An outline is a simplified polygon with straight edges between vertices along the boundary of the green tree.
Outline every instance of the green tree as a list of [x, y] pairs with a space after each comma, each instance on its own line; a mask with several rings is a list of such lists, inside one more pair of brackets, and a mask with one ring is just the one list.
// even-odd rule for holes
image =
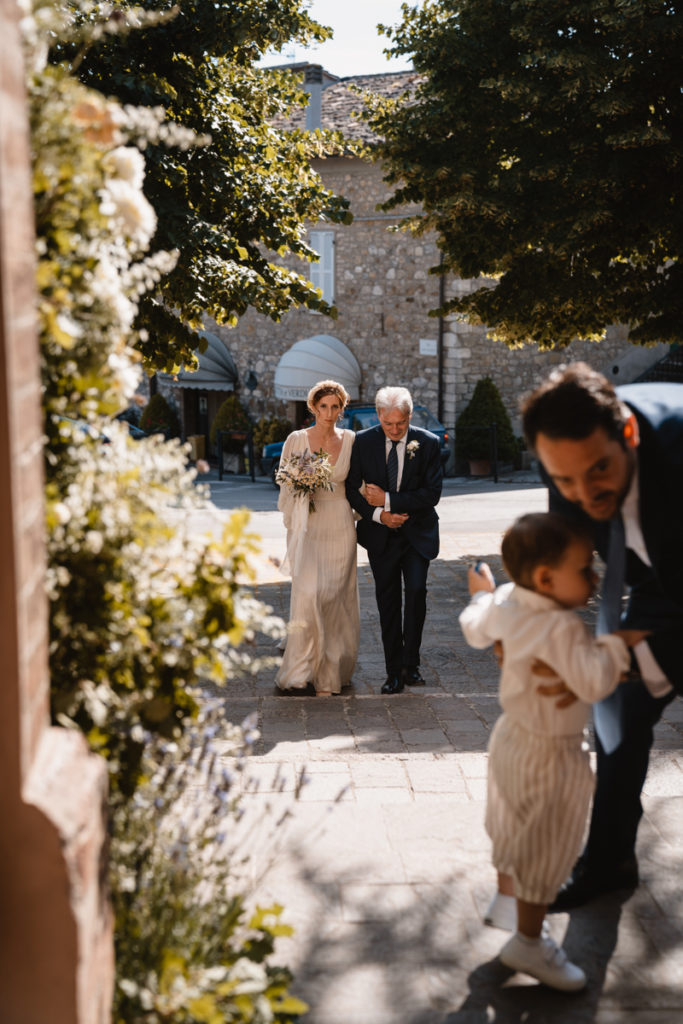
[[683, 149], [683, 8], [669, 0], [428, 0], [424, 5], [403, 8], [403, 24], [389, 31], [393, 55], [410, 55], [423, 78], [410, 102], [376, 102], [367, 115], [383, 141], [378, 150], [388, 165], [388, 181], [398, 186], [385, 206], [386, 210], [408, 201], [423, 203], [424, 213], [415, 223], [419, 230], [436, 229], [447, 269], [464, 278], [485, 278], [475, 292], [449, 302], [447, 309], [488, 327], [510, 346], [532, 341], [543, 349], [566, 344], [574, 337], [599, 339], [609, 323], [628, 323], [632, 342], [679, 341], [683, 338], [683, 207], [681, 202]]
[[[325, 188], [310, 163], [313, 157], [339, 149], [342, 136], [332, 133], [287, 130], [287, 112], [307, 101], [298, 81], [290, 72], [258, 70], [254, 64], [269, 47], [281, 47], [291, 40], [321, 40], [330, 33], [310, 19], [301, 0], [190, 0], [174, 7], [165, 0], [121, 0], [93, 41], [92, 21], [102, 17], [101, 9], [71, 0], [66, 4], [79, 15], [81, 32], [51, 50], [52, 61], [67, 63], [86, 85], [126, 105], [164, 110], [166, 120], [146, 149], [145, 194], [157, 214], [157, 229], [151, 248], [179, 252], [177, 264], [152, 294], [141, 297], [136, 325], [143, 333], [138, 345], [149, 369], [170, 370], [182, 362], [191, 367], [201, 340], [195, 335], [207, 313], [216, 323], [232, 325], [251, 307], [277, 321], [289, 308], [302, 305], [327, 313], [333, 312], [305, 275], [282, 264], [288, 253], [307, 261], [317, 258], [305, 241], [305, 223], [321, 218], [334, 222], [349, 221], [348, 203]], [[188, 129], [197, 136], [198, 145], [169, 141], [168, 126]], [[141, 9], [152, 20], [130, 33], [126, 27], [139, 24]]]

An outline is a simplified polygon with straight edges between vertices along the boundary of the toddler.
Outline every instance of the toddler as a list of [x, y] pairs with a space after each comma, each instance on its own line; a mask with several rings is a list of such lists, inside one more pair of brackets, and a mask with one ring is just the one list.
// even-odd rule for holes
[[[489, 912], [495, 923], [507, 899], [513, 910], [512, 895], [516, 898], [517, 930], [498, 955], [507, 967], [529, 974], [557, 990], [577, 991], [586, 985], [586, 974], [570, 961], [543, 928], [546, 911], [579, 854], [593, 790], [593, 778], [585, 735], [589, 706], [614, 690], [631, 663], [628, 648], [647, 634], [632, 630], [594, 637], [573, 610], [586, 604], [593, 593], [597, 579], [593, 566], [592, 536], [555, 513], [522, 515], [507, 531], [502, 542], [502, 561], [513, 582], [496, 588], [487, 563], [467, 572], [471, 601], [459, 619], [466, 640], [472, 647], [483, 648], [501, 640], [503, 653], [499, 698], [503, 711], [492, 732], [489, 753], [486, 829], [492, 841], [499, 893]], [[578, 699], [561, 707], [553, 700], [538, 695], [531, 665], [538, 659], [550, 667]]]

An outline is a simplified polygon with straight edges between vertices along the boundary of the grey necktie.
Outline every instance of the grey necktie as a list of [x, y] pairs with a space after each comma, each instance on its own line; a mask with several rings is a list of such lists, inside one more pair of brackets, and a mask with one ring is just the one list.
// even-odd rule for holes
[[[624, 523], [620, 515], [610, 521], [609, 544], [606, 568], [595, 632], [599, 635], [617, 630], [620, 626], [626, 555]], [[619, 746], [622, 738], [621, 715], [621, 687], [617, 686], [616, 690], [605, 699], [594, 706], [593, 711], [594, 726], [605, 753], [610, 754]]]
[[398, 485], [398, 471], [399, 467], [397, 449], [398, 441], [391, 441], [392, 446], [387, 458], [387, 468], [388, 490], [396, 493]]

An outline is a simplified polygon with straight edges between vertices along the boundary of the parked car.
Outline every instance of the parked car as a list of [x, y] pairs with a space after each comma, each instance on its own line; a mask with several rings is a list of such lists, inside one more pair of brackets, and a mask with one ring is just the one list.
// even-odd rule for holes
[[[442, 465], [445, 465], [450, 455], [450, 449], [448, 443], [448, 434], [445, 427], [440, 422], [425, 406], [415, 405], [411, 419], [412, 425], [426, 429], [438, 437], [440, 444]], [[351, 405], [346, 408], [345, 414], [339, 421], [340, 426], [357, 432], [375, 425], [379, 422], [375, 407], [370, 405]], [[261, 459], [262, 472], [266, 475], [270, 475], [273, 482], [277, 487], [275, 477], [278, 469], [284, 442], [274, 442], [263, 447]]]
[[[59, 420], [65, 423], [69, 423], [78, 428], [80, 431], [96, 440], [100, 441], [104, 444], [110, 443], [109, 437], [104, 433], [97, 430], [85, 420], [79, 420], [64, 416], [60, 416]], [[114, 420], [121, 420], [127, 424], [130, 437], [135, 440], [139, 440], [147, 436], [146, 432], [130, 421], [120, 416], [115, 416]]]

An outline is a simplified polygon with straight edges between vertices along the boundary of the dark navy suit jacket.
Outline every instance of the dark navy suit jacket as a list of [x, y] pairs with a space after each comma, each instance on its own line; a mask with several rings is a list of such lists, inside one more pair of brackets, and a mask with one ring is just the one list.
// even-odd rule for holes
[[[635, 414], [640, 430], [640, 443], [637, 449], [641, 530], [652, 567], [648, 568], [631, 552], [627, 552], [626, 581], [631, 589], [627, 609], [621, 624], [628, 627], [654, 630], [647, 641], [659, 665], [676, 690], [683, 694], [683, 384], [652, 383], [627, 385], [617, 389], [618, 396]], [[594, 522], [560, 495], [551, 480], [543, 473], [550, 492], [550, 508], [593, 524], [596, 547], [604, 561], [609, 557], [609, 524]]]
[[[395, 513], [408, 513], [409, 518], [401, 529], [402, 535], [422, 556], [430, 560], [437, 556], [439, 548], [438, 517], [434, 508], [440, 499], [443, 475], [438, 437], [421, 428], [411, 426], [408, 431], [407, 445], [416, 440], [419, 446], [413, 456], [406, 450], [399, 492], [391, 493], [391, 511]], [[374, 509], [359, 492], [362, 482], [371, 483], [388, 490], [385, 435], [381, 425], [358, 432], [354, 442], [346, 484], [346, 493], [351, 507], [362, 516], [357, 525], [357, 538], [359, 543], [373, 554], [381, 554], [389, 536], [389, 528], [373, 520]]]

